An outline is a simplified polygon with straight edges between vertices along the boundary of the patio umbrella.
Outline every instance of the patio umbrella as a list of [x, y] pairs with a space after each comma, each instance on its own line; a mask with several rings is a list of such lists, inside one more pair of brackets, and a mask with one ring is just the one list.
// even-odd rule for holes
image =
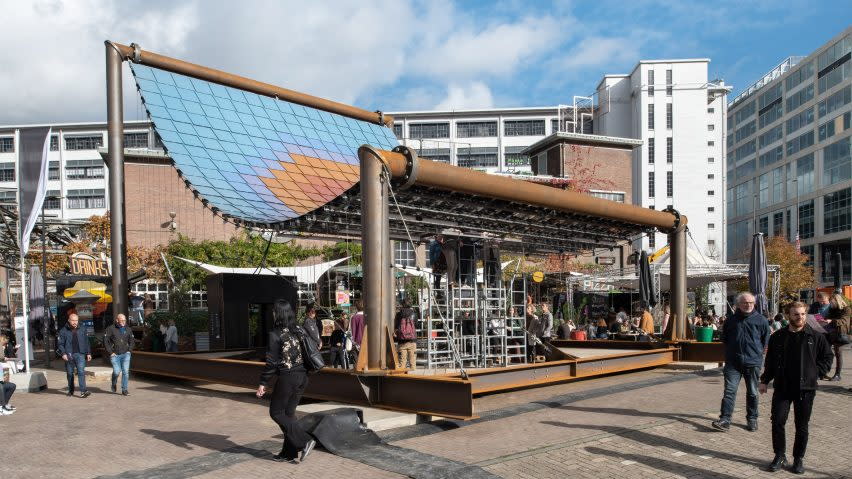
[[47, 312], [45, 306], [45, 294], [41, 272], [38, 266], [34, 265], [30, 267], [30, 281], [28, 285], [29, 317], [30, 338], [41, 338], [47, 318]]
[[840, 252], [836, 252], [833, 259], [834, 263], [833, 270], [834, 268], [834, 294], [842, 294], [842, 257]]
[[762, 233], [755, 233], [753, 237], [748, 277], [750, 290], [755, 298], [755, 307], [758, 312], [764, 315], [768, 312], [766, 290], [767, 278], [766, 255]]
[[649, 307], [653, 308], [657, 303], [657, 296], [648, 258], [647, 252], [642, 251], [639, 260], [639, 289], [642, 305], [644, 307]]

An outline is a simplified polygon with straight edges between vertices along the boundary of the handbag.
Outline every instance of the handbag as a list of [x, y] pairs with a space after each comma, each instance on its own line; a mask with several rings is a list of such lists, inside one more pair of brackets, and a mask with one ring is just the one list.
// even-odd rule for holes
[[839, 329], [835, 328], [829, 334], [829, 338], [830, 342], [834, 345], [846, 345], [852, 342], [848, 334], [840, 333]]
[[296, 331], [302, 350], [303, 359], [305, 368], [310, 374], [318, 371], [325, 367], [325, 362], [319, 349], [318, 345], [310, 335], [300, 326], [299, 326]]

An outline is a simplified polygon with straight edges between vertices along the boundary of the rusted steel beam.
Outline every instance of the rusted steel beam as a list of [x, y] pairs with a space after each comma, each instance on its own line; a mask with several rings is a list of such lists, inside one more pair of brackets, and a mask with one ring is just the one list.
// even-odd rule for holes
[[700, 342], [680, 342], [675, 344], [680, 350], [679, 360], [691, 362], [725, 362], [724, 344], [720, 342], [698, 343]]
[[280, 87], [233, 74], [169, 57], [141, 49], [138, 45], [132, 44], [128, 46], [107, 40], [107, 44], [115, 48], [125, 60], [196, 78], [278, 99], [357, 119], [390, 127], [393, 123], [393, 117], [379, 112], [374, 112]]

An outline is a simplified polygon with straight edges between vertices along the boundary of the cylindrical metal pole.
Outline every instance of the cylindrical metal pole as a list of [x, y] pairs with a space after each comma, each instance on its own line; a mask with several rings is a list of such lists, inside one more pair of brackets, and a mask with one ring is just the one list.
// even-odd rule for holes
[[109, 173], [109, 184], [111, 236], [110, 240], [111, 248], [113, 318], [118, 314], [128, 314], [128, 285], [126, 259], [126, 239], [124, 184], [123, 123], [122, 56], [113, 44], [105, 42], [106, 58], [107, 102]]
[[51, 315], [47, 292], [47, 271], [46, 248], [46, 224], [44, 210], [45, 212], [44, 204], [42, 204], [42, 219], [41, 232], [42, 254], [42, 275], [44, 302], [43, 310], [44, 318], [44, 338], [46, 362], [49, 368], [51, 363], [50, 344], [50, 325]]
[[[384, 338], [387, 330], [384, 326], [387, 326], [393, 331], [393, 325], [395, 298], [395, 282], [393, 278], [393, 262], [391, 245], [389, 235], [389, 195], [388, 188], [390, 188], [389, 181], [389, 177], [384, 177], [380, 179], [381, 189], [381, 219], [382, 233], [380, 242], [382, 249], [381, 253], [382, 259], [382, 289], [383, 311], [383, 323], [381, 332]], [[387, 341], [382, 340], [381, 345], [381, 361], [382, 369], [387, 369], [389, 366], [386, 361], [387, 357]]]
[[372, 148], [362, 146], [359, 150], [360, 168], [360, 189], [362, 208], [362, 238], [363, 298], [368, 335], [367, 366], [369, 370], [381, 370], [383, 357], [382, 352], [384, 320], [383, 279], [382, 272], [385, 268], [382, 243], [388, 240], [381, 235], [385, 232], [382, 223], [382, 200], [384, 184], [381, 180], [382, 164], [378, 156]]
[[671, 314], [670, 321], [674, 321], [673, 326], [673, 335], [675, 340], [685, 339], [687, 326], [686, 315], [687, 290], [686, 237], [686, 226], [682, 224], [669, 234], [669, 239], [671, 254], [670, 260], [671, 288]]

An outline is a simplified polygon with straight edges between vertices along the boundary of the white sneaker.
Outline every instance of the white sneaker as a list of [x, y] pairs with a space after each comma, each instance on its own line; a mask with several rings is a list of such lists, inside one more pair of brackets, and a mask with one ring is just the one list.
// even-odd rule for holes
[[8, 410], [4, 408], [0, 408], [0, 415], [5, 416], [14, 414], [15, 411], [13, 410]]

